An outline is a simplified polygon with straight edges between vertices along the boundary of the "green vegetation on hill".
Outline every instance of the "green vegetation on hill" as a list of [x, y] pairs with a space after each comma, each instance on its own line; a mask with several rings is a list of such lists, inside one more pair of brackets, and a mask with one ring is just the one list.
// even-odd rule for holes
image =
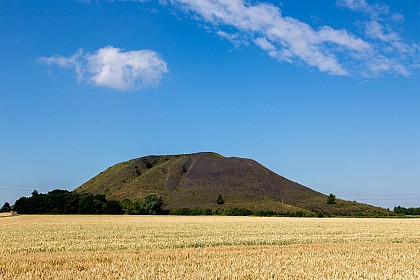
[[[340, 215], [386, 215], [392, 213], [382, 208], [343, 200], [334, 197], [333, 202], [326, 195], [287, 179], [271, 171], [253, 160], [233, 157], [227, 158], [215, 153], [197, 153], [193, 154], [158, 156], [148, 156], [131, 160], [117, 164], [102, 172], [76, 189], [76, 193], [85, 193], [105, 195], [107, 199], [121, 201], [128, 199], [139, 204], [149, 193], [157, 194], [163, 198], [166, 210], [185, 209], [247, 209], [254, 213], [260, 211], [271, 211], [275, 213], [296, 213], [300, 212], [325, 213]], [[223, 199], [224, 203], [218, 200], [219, 194]]]

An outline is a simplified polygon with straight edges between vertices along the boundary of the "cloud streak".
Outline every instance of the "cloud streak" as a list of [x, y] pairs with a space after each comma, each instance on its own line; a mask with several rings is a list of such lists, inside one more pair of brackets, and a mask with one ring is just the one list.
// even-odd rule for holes
[[241, 0], [160, 0], [163, 4], [184, 12], [213, 29], [220, 37], [241, 42], [251, 42], [266, 52], [269, 56], [281, 61], [307, 65], [311, 67], [315, 67], [320, 71], [335, 75], [359, 75], [373, 77], [388, 72], [407, 76], [411, 75], [407, 65], [407, 55], [414, 55], [413, 49], [403, 42], [399, 35], [388, 25], [383, 25], [383, 19], [386, 18], [396, 23], [404, 21], [404, 17], [399, 14], [392, 14], [388, 6], [381, 4], [370, 5], [366, 0], [337, 0], [337, 6], [362, 13], [370, 19], [364, 23], [365, 29], [364, 38], [358, 37], [343, 29], [335, 29], [329, 26], [323, 26], [316, 29], [297, 19], [283, 15], [281, 9], [275, 5], [263, 2], [253, 2]]
[[366, 63], [368, 75], [376, 76], [382, 73], [396, 73], [405, 76], [411, 76], [410, 68], [418, 67], [415, 64], [420, 54], [416, 44], [411, 44], [404, 42], [397, 30], [399, 25], [405, 21], [404, 15], [397, 13], [392, 13], [390, 7], [384, 4], [377, 3], [375, 4], [370, 4], [365, 0], [337, 0], [337, 6], [343, 8], [359, 13], [365, 18], [357, 23], [364, 27], [364, 32], [367, 39], [369, 39], [374, 47], [375, 52], [369, 57]]
[[111, 88], [119, 90], [138, 90], [159, 85], [164, 74], [168, 72], [168, 68], [166, 62], [155, 51], [149, 50], [140, 50], [126, 51], [110, 46], [99, 49], [93, 53], [83, 53], [82, 48], [73, 55], [68, 57], [57, 55], [49, 57], [40, 57], [37, 61], [50, 65], [55, 65], [65, 68], [74, 68], [79, 82], [83, 81], [87, 81], [97, 86]]
[[227, 31], [220, 30], [232, 28], [241, 32], [243, 37], [250, 38], [255, 44], [263, 49], [273, 58], [291, 63], [299, 61], [319, 69], [320, 71], [335, 75], [349, 75], [349, 73], [338, 60], [334, 53], [355, 52], [368, 52], [370, 48], [369, 44], [344, 30], [337, 30], [327, 26], [322, 27], [316, 30], [307, 24], [293, 18], [283, 16], [280, 9], [273, 5], [265, 3], [247, 4], [242, 0], [204, 0], [200, 1], [188, 0], [169, 0], [168, 3], [192, 15], [199, 20], [207, 22], [217, 29], [219, 34], [223, 34], [226, 38]]

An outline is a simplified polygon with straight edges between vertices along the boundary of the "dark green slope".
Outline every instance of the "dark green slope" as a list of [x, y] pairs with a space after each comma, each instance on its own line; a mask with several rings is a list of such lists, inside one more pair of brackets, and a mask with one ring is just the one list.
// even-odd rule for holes
[[[121, 200], [127, 198], [134, 200], [140, 200], [147, 194], [156, 193], [164, 197], [168, 209], [187, 208], [194, 208], [239, 207], [254, 210], [295, 211], [304, 209], [311, 210], [322, 210], [334, 213], [373, 213], [386, 211], [380, 208], [337, 199], [337, 204], [330, 205], [326, 203], [327, 199], [326, 195], [289, 180], [271, 171], [253, 160], [233, 157], [227, 158], [215, 153], [197, 153], [195, 154], [160, 156], [147, 156], [114, 165], [82, 185], [75, 191], [99, 194], [104, 194], [110, 199]], [[217, 194], [222, 194], [225, 202], [222, 206], [216, 205]]]

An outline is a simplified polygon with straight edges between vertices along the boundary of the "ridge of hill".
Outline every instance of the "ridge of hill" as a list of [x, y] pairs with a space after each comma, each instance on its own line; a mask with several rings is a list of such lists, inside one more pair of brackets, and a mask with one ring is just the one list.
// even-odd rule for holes
[[[119, 163], [107, 169], [80, 186], [74, 191], [98, 194], [104, 194], [108, 199], [119, 200], [128, 199], [139, 201], [148, 194], [155, 193], [162, 196], [165, 201], [167, 209], [193, 208], [202, 209], [227, 208], [233, 207], [244, 208], [255, 211], [262, 210], [281, 212], [310, 210], [311, 211], [323, 211], [333, 214], [385, 214], [390, 212], [385, 209], [355, 202], [337, 199], [335, 204], [328, 204], [326, 195], [280, 176], [252, 159], [233, 157], [225, 157], [217, 153], [203, 152], [190, 154], [154, 156], [146, 156]], [[224, 204], [218, 205], [216, 201], [219, 194], [223, 196]]]

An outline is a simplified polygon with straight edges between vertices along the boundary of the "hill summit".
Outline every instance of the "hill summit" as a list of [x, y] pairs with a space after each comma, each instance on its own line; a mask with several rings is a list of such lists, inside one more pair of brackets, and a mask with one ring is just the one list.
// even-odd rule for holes
[[[371, 214], [388, 212], [384, 209], [349, 201], [337, 199], [335, 204], [328, 204], [326, 195], [287, 179], [275, 173], [253, 160], [235, 157], [225, 157], [216, 153], [205, 152], [190, 154], [154, 156], [146, 156], [117, 164], [107, 169], [77, 188], [75, 192], [84, 192], [96, 194], [104, 194], [109, 199], [118, 200], [129, 199], [138, 201], [147, 195], [154, 193], [162, 196], [168, 209], [190, 208], [205, 209], [238, 207], [253, 210], [267, 210], [280, 212], [308, 210], [313, 211], [324, 211], [337, 214]], [[225, 203], [217, 205], [217, 199], [221, 195]]]

